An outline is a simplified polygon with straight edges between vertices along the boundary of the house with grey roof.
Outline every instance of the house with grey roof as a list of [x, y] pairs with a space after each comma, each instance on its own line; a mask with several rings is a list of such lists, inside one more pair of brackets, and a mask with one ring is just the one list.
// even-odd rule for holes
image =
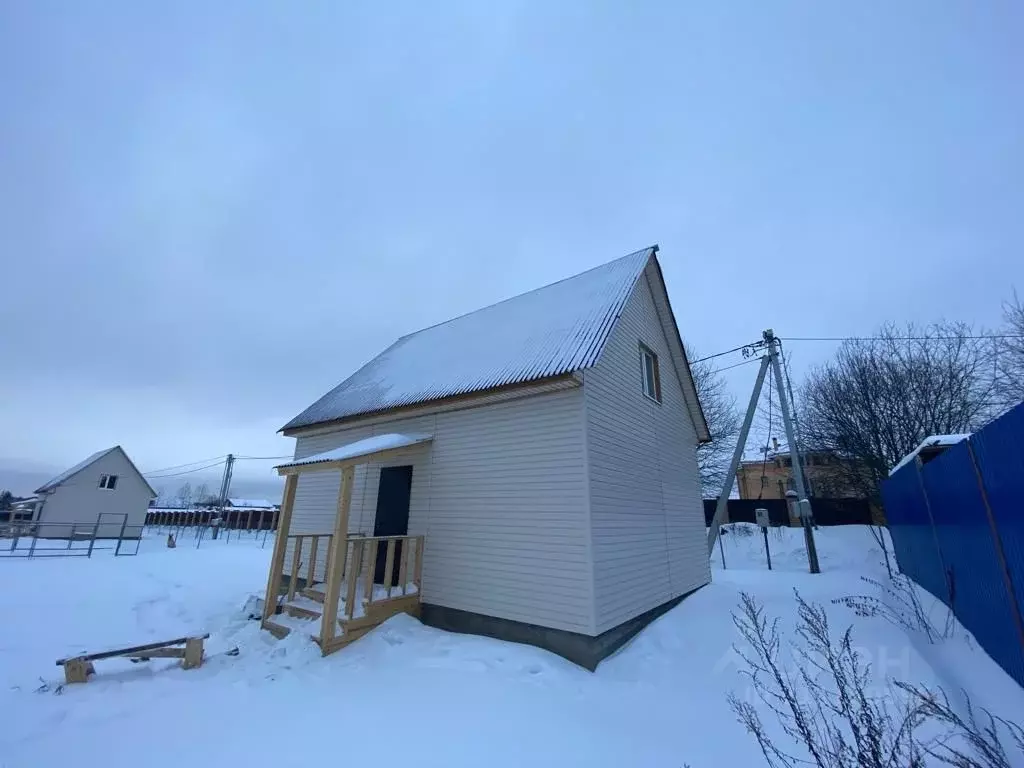
[[271, 567], [264, 626], [280, 636], [294, 628], [286, 616], [321, 616], [317, 640], [328, 654], [386, 617], [389, 602], [435, 626], [540, 645], [591, 669], [655, 617], [710, 580], [696, 448], [710, 438], [654, 245], [562, 281], [402, 337], [286, 424], [280, 431], [296, 439], [294, 458], [276, 469], [287, 478], [277, 543]]
[[95, 535], [100, 538], [140, 538], [150, 500], [158, 495], [121, 447], [115, 446], [97, 452], [53, 478], [35, 491], [38, 499], [34, 521], [43, 524], [37, 527], [40, 537], [66, 538], [76, 535]]

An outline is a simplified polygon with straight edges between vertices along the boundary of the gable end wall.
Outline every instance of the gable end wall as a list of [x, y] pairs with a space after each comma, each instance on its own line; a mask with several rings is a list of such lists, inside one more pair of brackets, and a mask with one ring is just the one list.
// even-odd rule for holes
[[[68, 525], [43, 525], [39, 535], [50, 537], [68, 536], [72, 532], [91, 533], [100, 513], [115, 513], [118, 517], [103, 517], [103, 523], [97, 531], [97, 536], [106, 538], [117, 537], [121, 531], [122, 514], [127, 514], [126, 536], [140, 537], [152, 492], [121, 451], [115, 449], [64, 481], [51, 492], [43, 495], [44, 500], [39, 519], [43, 523], [64, 523]], [[112, 490], [98, 488], [101, 474], [118, 474], [117, 487]]]
[[[584, 389], [593, 558], [596, 632], [603, 632], [710, 581], [700, 483], [696, 460], [697, 437], [658, 314], [652, 287], [646, 275], [639, 279], [596, 366], [584, 373]], [[639, 350], [640, 342], [654, 350], [659, 359], [663, 403], [655, 403], [643, 394]]]

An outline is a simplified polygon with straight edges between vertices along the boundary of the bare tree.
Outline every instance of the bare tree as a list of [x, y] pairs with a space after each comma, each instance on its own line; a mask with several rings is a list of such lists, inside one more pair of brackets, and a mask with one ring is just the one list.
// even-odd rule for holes
[[[697, 458], [702, 487], [706, 496], [717, 496], [721, 491], [740, 430], [741, 420], [735, 397], [730, 391], [725, 380], [717, 370], [712, 359], [690, 364], [695, 386], [711, 435], [711, 442], [698, 445]], [[692, 357], [698, 357], [692, 348], [687, 348]]]
[[213, 504], [216, 500], [211, 493], [209, 487], [205, 482], [199, 485], [195, 491], [195, 496], [196, 502], [200, 505], [208, 505]]
[[1013, 299], [1003, 303], [1003, 326], [1000, 332], [1006, 336], [996, 340], [994, 397], [996, 409], [1001, 412], [1013, 407], [1024, 400], [1024, 308], [1015, 290]]
[[193, 490], [190, 483], [186, 482], [179, 489], [177, 493], [176, 498], [181, 508], [188, 508], [191, 504], [193, 497]]
[[977, 339], [969, 325], [942, 323], [921, 328], [911, 325], [903, 329], [887, 324], [874, 339], [845, 341], [831, 361], [810, 372], [802, 388], [801, 428], [807, 448], [831, 453], [836, 460], [830, 472], [839, 483], [878, 503], [879, 485], [891, 468], [929, 435], [959, 433], [975, 430], [990, 417], [992, 400], [991, 351], [986, 341]]
[[14, 497], [11, 491], [5, 489], [0, 491], [0, 509], [5, 511], [11, 509], [14, 499]]

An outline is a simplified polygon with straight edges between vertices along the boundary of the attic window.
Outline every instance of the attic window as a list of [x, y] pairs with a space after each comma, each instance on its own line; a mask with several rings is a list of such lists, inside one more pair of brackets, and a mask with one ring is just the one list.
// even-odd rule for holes
[[100, 476], [99, 487], [102, 489], [114, 490], [116, 487], [118, 476], [116, 475], [104, 474]]
[[658, 358], [655, 352], [641, 343], [639, 348], [641, 367], [643, 392], [649, 398], [657, 402], [661, 403], [661, 395], [660, 372]]

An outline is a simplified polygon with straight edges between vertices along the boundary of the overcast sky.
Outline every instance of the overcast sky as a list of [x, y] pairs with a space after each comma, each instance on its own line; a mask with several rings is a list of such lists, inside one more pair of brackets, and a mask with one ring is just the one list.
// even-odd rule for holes
[[[569, 275], [657, 241], [681, 332], [702, 355], [752, 340], [768, 325], [784, 336], [870, 333], [880, 322], [949, 318], [994, 325], [1012, 283], [1024, 287], [1024, 47], [1020, 46], [1024, 6], [1015, 2], [896, 2], [434, 3], [104, 2], [0, 4], [0, 287], [0, 456], [6, 465], [61, 468], [98, 449], [120, 442], [144, 470], [225, 454], [273, 455], [292, 450], [276, 429], [400, 335]], [[833, 352], [829, 344], [793, 346], [798, 371]], [[741, 398], [756, 370], [747, 365], [728, 374]], [[238, 472], [267, 474], [250, 462]]]

